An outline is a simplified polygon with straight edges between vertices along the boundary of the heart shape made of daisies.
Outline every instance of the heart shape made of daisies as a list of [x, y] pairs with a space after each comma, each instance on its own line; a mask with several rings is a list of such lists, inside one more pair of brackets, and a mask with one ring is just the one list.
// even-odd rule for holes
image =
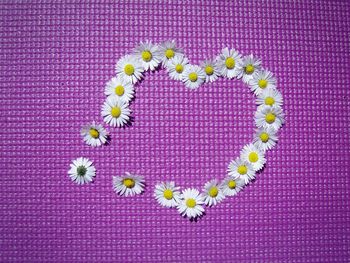
[[[206, 183], [201, 191], [194, 188], [182, 189], [173, 182], [165, 181], [155, 185], [154, 197], [161, 206], [172, 208], [177, 208], [180, 214], [191, 219], [195, 219], [202, 216], [204, 212], [204, 205], [209, 207], [214, 206], [221, 202], [224, 198], [235, 195], [254, 179], [257, 172], [263, 168], [266, 162], [265, 152], [275, 146], [278, 140], [277, 132], [284, 123], [284, 115], [282, 109], [283, 99], [281, 94], [277, 89], [277, 81], [273, 74], [267, 70], [262, 68], [260, 60], [251, 55], [243, 57], [234, 49], [224, 48], [216, 58], [202, 61], [199, 65], [192, 65], [181, 49], [177, 47], [174, 41], [169, 41], [158, 44], [147, 41], [139, 44], [131, 54], [126, 55], [116, 62], [116, 76], [107, 82], [105, 89], [106, 100], [103, 105], [101, 112], [104, 122], [114, 127], [123, 127], [130, 122], [131, 111], [129, 106], [134, 96], [134, 85], [141, 81], [146, 71], [154, 71], [161, 68], [165, 68], [171, 78], [183, 82], [188, 89], [195, 90], [203, 84], [214, 81], [221, 77], [232, 79], [241, 79], [257, 97], [256, 101], [257, 107], [255, 115], [256, 132], [253, 141], [243, 147], [239, 157], [231, 161], [227, 169], [227, 175], [223, 180], [213, 179]], [[125, 175], [113, 177], [113, 188], [118, 195], [131, 196], [144, 192], [144, 177], [127, 172]], [[71, 179], [80, 184], [91, 181], [96, 173], [91, 161], [85, 158], [79, 158], [73, 162], [69, 172]], [[102, 126], [94, 122], [83, 127], [81, 132], [85, 142], [92, 146], [99, 146], [106, 143], [108, 134]]]

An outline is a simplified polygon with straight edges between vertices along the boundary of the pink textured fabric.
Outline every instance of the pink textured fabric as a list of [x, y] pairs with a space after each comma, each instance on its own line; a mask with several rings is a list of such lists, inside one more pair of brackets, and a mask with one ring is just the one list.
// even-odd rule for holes
[[[350, 9], [348, 1], [280, 1], [276, 0], [244, 2], [230, 1], [153, 1], [141, 3], [123, 0], [104, 4], [92, 3], [59, 3], [0, 1], [0, 47], [1, 137], [0, 260], [4, 262], [18, 261], [139, 262], [350, 262], [349, 162], [349, 69], [349, 17]], [[253, 96], [241, 81], [223, 79], [190, 92], [181, 83], [171, 80], [164, 70], [146, 74], [145, 79], [137, 88], [136, 98], [132, 105], [134, 120], [131, 127], [123, 129], [110, 129], [112, 140], [109, 146], [94, 149], [84, 144], [79, 133], [83, 124], [93, 120], [101, 122], [100, 109], [104, 99], [104, 85], [113, 76], [115, 62], [141, 41], [147, 39], [157, 42], [174, 38], [193, 64], [217, 55], [224, 46], [234, 47], [245, 56], [251, 53], [262, 59], [264, 66], [276, 74], [279, 88], [285, 98], [286, 125], [281, 129], [279, 145], [268, 153], [266, 168], [250, 186], [236, 197], [227, 199], [215, 208], [207, 209], [205, 217], [197, 222], [191, 222], [179, 216], [176, 210], [159, 207], [153, 197], [154, 184], [162, 180], [175, 180], [180, 186], [201, 188], [211, 178], [223, 179], [229, 161], [238, 156], [240, 149], [253, 138], [255, 102]], [[112, 191], [112, 176], [127, 171], [145, 176], [147, 187], [144, 195], [132, 198], [121, 198]], [[97, 171], [95, 183], [78, 187], [67, 176], [70, 161], [83, 155], [94, 161]]]

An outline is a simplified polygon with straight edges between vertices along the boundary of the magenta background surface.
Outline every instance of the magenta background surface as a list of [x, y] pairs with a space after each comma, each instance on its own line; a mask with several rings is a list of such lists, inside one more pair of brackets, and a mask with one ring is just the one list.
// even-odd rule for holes
[[[140, 3], [133, 1], [118, 1], [107, 4], [70, 2], [44, 3], [0, 1], [0, 105], [1, 109], [0, 150], [1, 175], [0, 222], [0, 261], [150, 262], [350, 262], [349, 145], [350, 115], [349, 96], [350, 4], [346, 1], [270, 1], [229, 1], [155, 1]], [[115, 62], [139, 42], [147, 39], [157, 42], [174, 38], [193, 64], [218, 54], [223, 46], [233, 47], [245, 55], [252, 53], [262, 59], [264, 66], [276, 74], [279, 88], [285, 99], [286, 124], [281, 130], [278, 146], [267, 154], [267, 165], [256, 181], [236, 197], [228, 199], [218, 206], [207, 210], [207, 216], [195, 223], [179, 217], [177, 211], [160, 207], [153, 198], [153, 188], [156, 182], [167, 179], [176, 181], [180, 186], [201, 188], [206, 181], [212, 178], [223, 179], [228, 162], [238, 156], [240, 149], [253, 138], [254, 97], [241, 81], [220, 80], [190, 92], [180, 83], [169, 79], [164, 70], [147, 75], [138, 89], [132, 106], [134, 121], [131, 127], [120, 129], [109, 128], [112, 139], [110, 146], [94, 149], [84, 144], [79, 132], [82, 125], [93, 120], [101, 122], [100, 109], [104, 99], [104, 85], [113, 76]], [[127, 171], [138, 173], [146, 177], [147, 189], [143, 195], [133, 198], [118, 197], [112, 190], [112, 176]], [[84, 155], [94, 161], [97, 171], [95, 183], [80, 187], [69, 180], [67, 172], [71, 160]]]

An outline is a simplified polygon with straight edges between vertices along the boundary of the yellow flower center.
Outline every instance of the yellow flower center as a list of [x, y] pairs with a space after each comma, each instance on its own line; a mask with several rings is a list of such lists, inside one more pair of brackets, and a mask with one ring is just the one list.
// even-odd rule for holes
[[265, 118], [266, 122], [270, 124], [274, 122], [276, 118], [275, 114], [270, 112], [271, 113], [266, 114]]
[[191, 82], [196, 82], [198, 78], [198, 77], [197, 73], [193, 72], [189, 74], [189, 78]]
[[119, 85], [115, 87], [115, 94], [119, 96], [122, 96], [124, 93], [124, 87], [121, 85]]
[[128, 188], [133, 188], [135, 185], [135, 181], [131, 178], [125, 178], [123, 181], [124, 186]]
[[133, 75], [135, 70], [133, 65], [129, 64], [127, 64], [126, 66], [125, 64], [124, 70], [125, 74], [127, 74], [129, 76]]
[[173, 198], [173, 194], [172, 190], [168, 189], [166, 189], [163, 193], [164, 198], [168, 199], [166, 200], [171, 200]]
[[167, 49], [165, 52], [165, 56], [169, 59], [173, 58], [175, 54], [174, 50], [172, 49]]
[[252, 163], [254, 163], [258, 161], [259, 159], [258, 154], [255, 152], [251, 152], [248, 157], [249, 161]]
[[148, 50], [144, 50], [141, 55], [143, 60], [147, 62], [149, 62], [152, 58], [152, 53]]
[[235, 60], [231, 57], [230, 57], [226, 59], [225, 64], [228, 69], [233, 69], [235, 66]]
[[214, 72], [214, 68], [211, 66], [209, 65], [205, 67], [205, 73], [208, 75], [212, 75]]
[[111, 111], [111, 115], [115, 118], [117, 118], [121, 115], [121, 111], [120, 107], [112, 107]]
[[266, 88], [268, 84], [267, 80], [263, 79], [262, 79], [258, 81], [258, 85], [261, 89], [265, 89]]
[[237, 168], [237, 172], [242, 175], [246, 174], [247, 172], [247, 167], [244, 165], [242, 165]]
[[99, 137], [99, 133], [98, 130], [97, 130], [93, 128], [91, 128], [89, 132], [90, 136], [96, 139], [97, 138]]
[[264, 132], [260, 134], [260, 138], [262, 142], [267, 142], [269, 139], [269, 134], [265, 132]]
[[194, 208], [196, 206], [196, 202], [195, 199], [191, 198], [189, 198], [188, 200], [187, 198], [186, 205], [186, 206], [190, 208]]
[[227, 185], [230, 189], [234, 189], [236, 186], [236, 182], [234, 180], [230, 180], [227, 184]]
[[251, 64], [250, 64], [246, 66], [245, 69], [245, 73], [248, 74], [252, 74], [253, 73], [255, 69], [253, 65]]
[[211, 188], [208, 193], [210, 197], [216, 197], [218, 194], [218, 188], [215, 186]]
[[182, 73], [183, 71], [183, 66], [181, 64], [177, 64], [175, 68], [176, 72], [178, 73]]
[[268, 105], [272, 106], [275, 102], [274, 98], [272, 97], [266, 97], [265, 100], [265, 104]]

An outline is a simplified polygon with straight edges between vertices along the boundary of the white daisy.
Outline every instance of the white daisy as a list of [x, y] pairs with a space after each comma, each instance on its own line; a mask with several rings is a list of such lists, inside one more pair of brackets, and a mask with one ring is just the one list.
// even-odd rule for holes
[[238, 52], [233, 49], [229, 50], [226, 46], [226, 48], [222, 49], [221, 53], [217, 58], [217, 63], [219, 70], [220, 75], [228, 78], [231, 79], [238, 76], [242, 67], [241, 68], [242, 61], [241, 56]]
[[153, 71], [154, 70], [158, 67], [162, 59], [158, 45], [156, 45], [150, 42], [151, 41], [147, 41], [144, 43], [142, 42], [135, 48], [134, 53], [135, 51], [135, 56], [140, 60], [145, 71], [149, 69]]
[[239, 158], [236, 158], [236, 160], [232, 160], [228, 167], [228, 170], [227, 170], [229, 177], [230, 175], [233, 179], [237, 179], [239, 178], [243, 180], [246, 184], [248, 183], [255, 178], [255, 173], [254, 169], [251, 164], [247, 161], [243, 160]]
[[244, 188], [245, 184], [244, 180], [240, 178], [234, 179], [230, 176], [228, 177], [222, 181], [221, 186], [222, 191], [225, 196], [233, 196], [235, 195]]
[[181, 215], [186, 216], [189, 218], [195, 218], [202, 215], [204, 211], [204, 209], [202, 205], [204, 204], [204, 200], [202, 195], [201, 195], [197, 189], [189, 188], [191, 189], [185, 189], [182, 193], [182, 198], [179, 203], [177, 207], [177, 208]]
[[250, 163], [254, 171], [258, 171], [258, 170], [262, 169], [266, 161], [264, 154], [264, 152], [259, 149], [254, 145], [253, 144], [249, 144], [245, 146], [244, 146], [241, 152], [241, 160]]
[[259, 94], [258, 93], [256, 101], [257, 105], [277, 106], [281, 107], [283, 103], [283, 98], [281, 94], [278, 90], [269, 88], [264, 90]]
[[221, 188], [221, 185], [219, 185], [216, 179], [213, 179], [205, 184], [204, 187], [203, 191], [204, 191], [203, 195], [204, 199], [204, 203], [208, 206], [212, 206], [217, 204], [222, 201], [225, 197]]
[[163, 66], [165, 66], [168, 64], [169, 60], [179, 55], [183, 55], [183, 51], [180, 48], [176, 47], [176, 44], [174, 40], [170, 41], [168, 41], [161, 43], [161, 45], [159, 47], [161, 57]]
[[217, 66], [217, 62], [214, 60], [205, 60], [201, 62], [200, 65], [203, 70], [205, 74], [206, 80], [204, 80], [208, 83], [209, 82], [214, 82], [218, 77], [220, 73], [219, 74], [219, 70]]
[[266, 70], [262, 70], [255, 73], [252, 78], [249, 82], [248, 84], [250, 88], [254, 93], [256, 95], [260, 94], [263, 90], [268, 89], [275, 89], [276, 87], [277, 82], [275, 77], [274, 77], [272, 73]]
[[83, 184], [92, 182], [95, 175], [96, 170], [92, 163], [89, 159], [82, 157], [75, 159], [71, 165], [69, 166], [71, 167], [68, 173], [71, 180], [78, 184]]
[[156, 185], [154, 195], [158, 203], [163, 206], [168, 207], [176, 207], [180, 201], [181, 199], [181, 195], [179, 189], [181, 188], [176, 186], [174, 182], [163, 182], [161, 183]]
[[104, 104], [103, 103], [101, 114], [107, 124], [109, 124], [114, 127], [120, 127], [125, 125], [129, 121], [130, 117], [131, 111], [128, 107], [127, 103], [118, 99], [117, 97], [108, 97]]
[[200, 85], [204, 83], [205, 79], [205, 74], [203, 70], [203, 69], [196, 65], [188, 65], [184, 71], [182, 76], [182, 80], [185, 84], [185, 86], [191, 89], [195, 89], [199, 87]]
[[259, 149], [265, 152], [265, 151], [270, 149], [274, 147], [276, 144], [278, 140], [278, 138], [276, 134], [276, 131], [271, 127], [267, 128], [261, 128], [257, 129], [253, 142], [254, 145]]
[[83, 140], [89, 145], [93, 147], [100, 146], [106, 143], [108, 134], [101, 124], [96, 124], [94, 120], [93, 122], [86, 125], [81, 129], [81, 135], [83, 136]]
[[261, 106], [260, 108], [259, 106], [255, 114], [255, 122], [257, 127], [259, 128], [264, 127], [262, 128], [267, 128], [271, 127], [275, 129], [276, 131], [283, 125], [284, 121], [284, 115], [282, 111], [281, 107], [275, 106]]
[[131, 82], [124, 80], [126, 79], [122, 79], [115, 77], [114, 77], [106, 84], [105, 91], [105, 95], [110, 96], [115, 96], [119, 98], [120, 100], [128, 103], [133, 98], [134, 94], [134, 88]]
[[255, 59], [253, 55], [248, 55], [250, 56], [245, 56], [242, 60], [242, 67], [240, 71], [239, 78], [242, 77], [244, 83], [249, 83], [249, 82], [253, 77], [254, 73], [255, 73], [261, 70], [261, 60], [256, 58]]
[[143, 77], [142, 72], [143, 74], [143, 70], [142, 63], [133, 55], [127, 55], [123, 57], [117, 62], [116, 68], [116, 72], [118, 77], [126, 81], [130, 82], [134, 84], [135, 83]]
[[183, 73], [189, 63], [189, 62], [188, 58], [187, 58], [182, 55], [179, 55], [169, 60], [167, 64], [166, 69], [172, 79], [177, 80], [182, 80]]
[[122, 196], [133, 196], [142, 193], [144, 189], [144, 178], [140, 176], [131, 174], [127, 172], [122, 176], [113, 176], [113, 188], [116, 193]]

